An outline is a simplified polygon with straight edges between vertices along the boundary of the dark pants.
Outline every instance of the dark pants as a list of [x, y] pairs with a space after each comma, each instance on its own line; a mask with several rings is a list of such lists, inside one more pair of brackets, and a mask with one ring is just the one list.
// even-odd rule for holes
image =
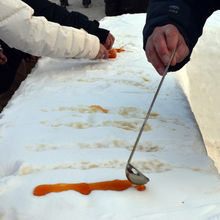
[[4, 42], [0, 41], [1, 47], [2, 45], [4, 55], [6, 56], [8, 61], [4, 64], [0, 65], [0, 94], [1, 94], [5, 92], [9, 89], [13, 82], [14, 81], [17, 70], [22, 60], [26, 55], [27, 54], [13, 48], [11, 48], [7, 45]]
[[82, 4], [85, 5], [83, 6], [87, 8], [91, 3], [91, 0], [82, 0]]
[[107, 16], [114, 16], [129, 13], [146, 13], [149, 1], [150, 0], [105, 0], [105, 12]]
[[60, 0], [60, 3], [62, 7], [70, 6], [69, 5], [68, 0]]
[[8, 61], [4, 64], [0, 66], [0, 112], [1, 112], [11, 98], [14, 93], [20, 85], [21, 83], [27, 76], [31, 71], [34, 66], [35, 66], [36, 62], [26, 62], [25, 60], [31, 56], [18, 50], [8, 47], [4, 42], [0, 41], [1, 44]]

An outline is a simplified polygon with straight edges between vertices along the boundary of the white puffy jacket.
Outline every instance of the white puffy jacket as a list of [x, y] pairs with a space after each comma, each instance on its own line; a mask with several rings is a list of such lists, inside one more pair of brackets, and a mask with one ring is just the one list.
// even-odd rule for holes
[[99, 39], [95, 36], [89, 34], [83, 30], [79, 30], [71, 27], [61, 26], [56, 23], [50, 22], [43, 17], [39, 17], [33, 16], [34, 10], [26, 4], [20, 0], [0, 0], [0, 39], [2, 40], [10, 46], [33, 55], [38, 56], [61, 57], [83, 57], [92, 59], [95, 58], [99, 51], [100, 44]]

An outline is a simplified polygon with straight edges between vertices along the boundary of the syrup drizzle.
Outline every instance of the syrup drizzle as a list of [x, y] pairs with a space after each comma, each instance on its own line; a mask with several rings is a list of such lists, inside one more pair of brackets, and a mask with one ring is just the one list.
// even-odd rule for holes
[[54, 192], [60, 192], [70, 190], [74, 190], [84, 195], [88, 195], [94, 190], [107, 190], [122, 191], [127, 189], [130, 187], [136, 188], [139, 191], [143, 191], [147, 188], [146, 187], [145, 185], [134, 185], [130, 182], [127, 180], [120, 180], [116, 179], [116, 180], [100, 182], [92, 183], [78, 183], [70, 184], [62, 183], [50, 185], [40, 185], [35, 188], [33, 192], [34, 196], [43, 196], [49, 193]]
[[102, 106], [96, 105], [92, 105], [89, 107], [95, 111], [101, 110], [103, 113], [108, 113], [108, 110], [101, 107]]

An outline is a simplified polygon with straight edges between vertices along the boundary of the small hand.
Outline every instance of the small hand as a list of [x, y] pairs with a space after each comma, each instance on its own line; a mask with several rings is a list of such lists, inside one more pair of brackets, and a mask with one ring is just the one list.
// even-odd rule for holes
[[36, 63], [40, 57], [31, 55], [28, 55], [25, 59], [26, 62], [31, 63]]
[[165, 69], [165, 66], [168, 64], [171, 54], [174, 50], [176, 47], [176, 52], [174, 57], [171, 63], [171, 66], [175, 66], [178, 63], [182, 61], [187, 57], [189, 53], [189, 49], [185, 42], [184, 38], [183, 37], [175, 26], [171, 24], [169, 24], [164, 26], [158, 27], [156, 27], [151, 35], [148, 39], [146, 45], [145, 50], [148, 61], [152, 64], [159, 74], [162, 75]]
[[114, 44], [115, 39], [113, 35], [109, 32], [109, 33], [106, 40], [104, 44], [105, 48], [108, 50], [112, 49], [113, 44]]
[[107, 59], [108, 57], [108, 50], [102, 45], [104, 44], [100, 44], [100, 48], [98, 53], [96, 57], [94, 58], [97, 59]]
[[3, 50], [1, 48], [0, 50], [0, 64], [5, 64], [7, 61], [7, 57], [3, 54]]

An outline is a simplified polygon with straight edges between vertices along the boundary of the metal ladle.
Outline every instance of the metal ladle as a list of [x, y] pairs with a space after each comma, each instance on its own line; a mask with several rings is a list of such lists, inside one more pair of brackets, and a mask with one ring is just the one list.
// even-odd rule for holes
[[175, 52], [175, 50], [174, 50], [171, 55], [169, 62], [165, 69], [164, 73], [158, 87], [153, 99], [146, 116], [142, 126], [137, 137], [136, 141], [134, 145], [126, 166], [126, 176], [129, 181], [136, 185], [143, 185], [150, 181], [148, 177], [147, 177], [136, 168], [132, 165], [130, 163], [137, 146], [147, 121], [149, 117], [153, 106], [158, 94], [167, 73], [170, 65], [174, 56]]

